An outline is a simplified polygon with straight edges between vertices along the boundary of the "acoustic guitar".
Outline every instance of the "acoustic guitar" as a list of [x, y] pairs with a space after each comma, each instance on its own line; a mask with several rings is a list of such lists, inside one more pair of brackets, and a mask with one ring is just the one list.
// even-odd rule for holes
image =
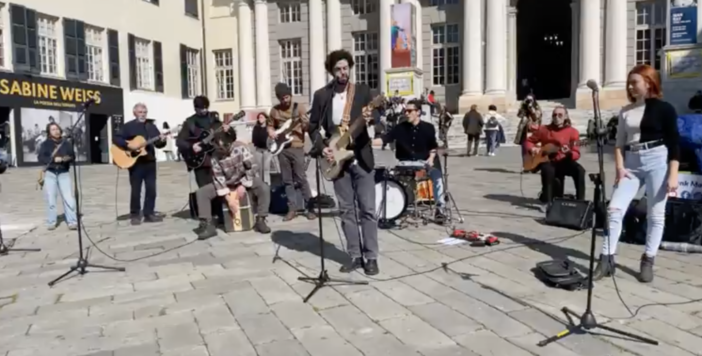
[[[332, 159], [322, 159], [320, 162], [324, 178], [330, 181], [336, 179], [340, 175], [345, 163], [355, 158], [355, 155], [350, 146], [353, 142], [351, 133], [368, 124], [364, 117], [358, 117], [349, 127], [345, 132], [340, 134], [338, 131], [332, 135], [329, 145], [333, 153]], [[369, 109], [373, 110], [386, 104], [387, 99], [383, 94], [379, 94], [365, 107]]]
[[532, 172], [542, 163], [549, 162], [552, 156], [556, 154], [560, 151], [567, 152], [575, 146], [585, 146], [589, 144], [589, 142], [585, 140], [574, 142], [566, 146], [549, 143], [542, 146], [540, 151], [535, 155], [528, 151], [523, 157], [523, 170], [527, 172]]
[[[113, 144], [110, 149], [113, 161], [115, 165], [122, 169], [127, 169], [132, 167], [136, 162], [139, 157], [147, 155], [147, 146], [152, 144], [161, 139], [161, 136], [154, 137], [148, 140], [147, 140], [142, 136], [137, 136], [127, 141], [127, 146], [132, 149], [125, 149]], [[166, 132], [165, 135], [168, 137], [179, 130], [175, 128]]]
[[201, 151], [197, 153], [191, 151], [189, 152], [183, 152], [183, 158], [188, 168], [193, 169], [201, 167], [208, 158], [210, 153], [215, 149], [212, 141], [216, 135], [215, 134], [221, 131], [227, 126], [233, 128], [238, 120], [246, 116], [246, 112], [242, 110], [232, 117], [232, 118], [228, 123], [224, 124], [213, 130], [203, 130], [198, 137], [189, 139], [191, 143], [200, 143]]

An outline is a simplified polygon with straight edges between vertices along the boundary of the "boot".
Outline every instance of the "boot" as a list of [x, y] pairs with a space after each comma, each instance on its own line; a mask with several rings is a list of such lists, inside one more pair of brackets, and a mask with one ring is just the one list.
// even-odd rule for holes
[[210, 220], [205, 222], [206, 225], [205, 225], [204, 229], [200, 231], [197, 235], [198, 235], [198, 240], [206, 240], [213, 237], [217, 236], [217, 229], [215, 224], [214, 221]]
[[614, 255], [607, 255], [601, 254], [600, 259], [593, 273], [593, 281], [597, 281], [603, 279], [601, 278], [608, 277], [614, 275], [615, 271], [615, 262]]
[[366, 275], [371, 276], [377, 275], [379, 273], [379, 269], [377, 259], [368, 259], [365, 264], [364, 267], [364, 271]]
[[193, 231], [197, 234], [199, 234], [203, 231], [205, 231], [208, 225], [208, 220], [206, 219], [201, 219], [200, 218], [198, 227], [196, 227]]
[[256, 216], [256, 221], [253, 228], [254, 230], [255, 231], [263, 234], [267, 234], [271, 232], [271, 228], [267, 225], [266, 221], [266, 217], [262, 216], [258, 216], [257, 218]]
[[283, 221], [285, 222], [293, 220], [297, 215], [297, 214], [296, 210], [292, 207], [289, 207], [289, 209], [288, 213], [284, 216]]
[[653, 281], [654, 277], [653, 271], [654, 261], [655, 257], [650, 257], [643, 253], [640, 264], [640, 268], [639, 281], [643, 283], [649, 283]]
[[364, 263], [363, 258], [358, 257], [360, 258], [354, 258], [347, 264], [341, 267], [340, 270], [341, 273], [350, 273], [358, 269], [363, 268], [364, 268]]
[[307, 212], [305, 213], [305, 217], [309, 220], [313, 220], [317, 218], [315, 207], [311, 202], [308, 202], [307, 205]]

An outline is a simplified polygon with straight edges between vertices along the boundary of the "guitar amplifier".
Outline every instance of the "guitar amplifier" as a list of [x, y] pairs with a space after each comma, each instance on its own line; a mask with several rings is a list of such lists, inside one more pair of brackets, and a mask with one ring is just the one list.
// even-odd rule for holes
[[568, 228], [578, 230], [585, 230], [591, 228], [593, 223], [594, 204], [590, 201], [555, 198], [553, 201], [546, 214], [545, 223], [548, 225]]

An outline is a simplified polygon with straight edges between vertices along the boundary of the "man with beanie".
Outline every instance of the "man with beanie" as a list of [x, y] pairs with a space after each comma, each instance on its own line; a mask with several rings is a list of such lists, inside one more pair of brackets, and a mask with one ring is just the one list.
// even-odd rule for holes
[[[276, 139], [275, 131], [283, 125], [287, 120], [293, 120], [291, 127], [292, 141], [278, 156], [282, 178], [288, 200], [289, 210], [283, 221], [289, 221], [295, 218], [299, 210], [307, 209], [306, 215], [307, 219], [312, 220], [316, 218], [313, 208], [310, 204], [311, 190], [306, 176], [304, 147], [305, 137], [309, 124], [306, 106], [292, 102], [292, 90], [286, 83], [278, 83], [275, 87], [275, 93], [280, 103], [272, 108], [269, 115], [268, 132], [270, 139]], [[296, 187], [301, 189], [306, 207], [295, 206], [295, 201]]]

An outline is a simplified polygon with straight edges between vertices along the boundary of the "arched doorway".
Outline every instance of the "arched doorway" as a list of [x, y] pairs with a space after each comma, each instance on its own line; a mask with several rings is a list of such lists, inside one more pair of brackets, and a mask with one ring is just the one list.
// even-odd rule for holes
[[538, 99], [559, 99], [571, 97], [571, 46], [572, 18], [570, 4], [570, 0], [519, 0], [517, 6], [517, 86], [518, 99], [522, 98], [532, 91]]

